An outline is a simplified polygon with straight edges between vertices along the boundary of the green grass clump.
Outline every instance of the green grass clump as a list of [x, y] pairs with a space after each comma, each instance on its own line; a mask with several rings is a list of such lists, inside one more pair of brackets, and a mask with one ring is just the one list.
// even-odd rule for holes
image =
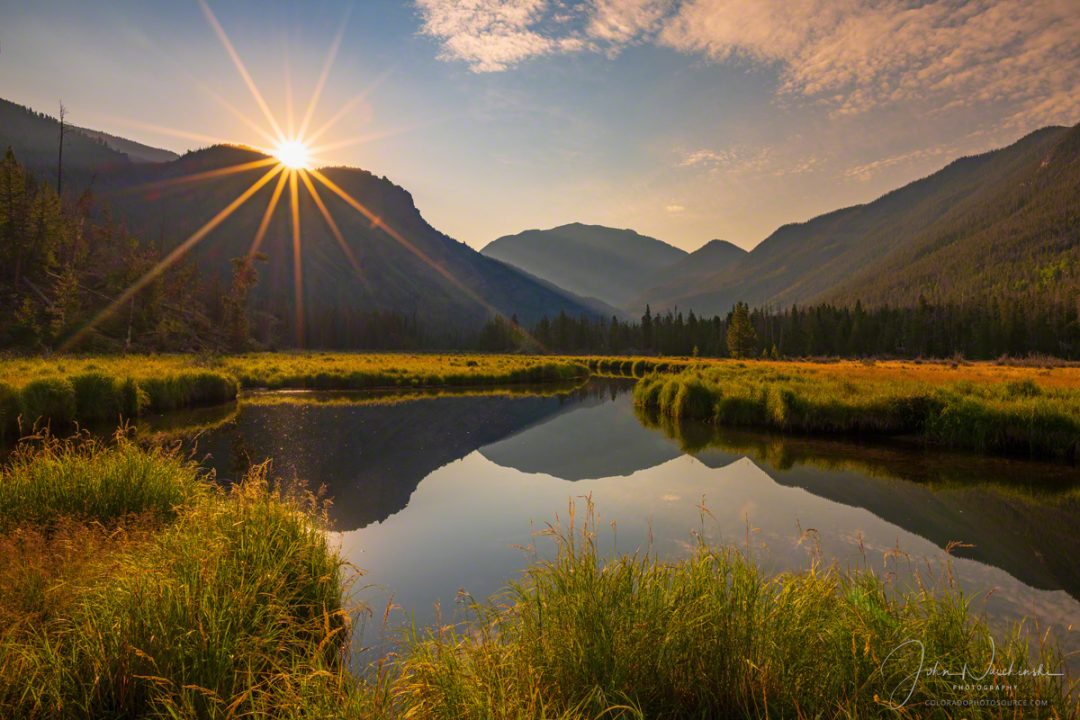
[[[990, 633], [984, 622], [969, 612], [967, 599], [953, 586], [899, 595], [868, 571], [843, 572], [816, 564], [806, 571], [767, 577], [737, 550], [700, 544], [686, 559], [667, 563], [647, 555], [619, 556], [605, 561], [599, 557], [589, 523], [580, 534], [571, 528], [555, 534], [559, 546], [555, 560], [533, 564], [500, 605], [476, 605], [476, 619], [458, 627], [442, 627], [416, 639], [407, 647], [393, 689], [404, 716], [429, 718], [548, 717], [723, 718], [760, 717], [874, 718], [950, 716], [929, 704], [946, 700], [977, 700], [996, 695], [973, 689], [957, 689], [954, 678], [921, 677], [908, 700], [904, 678], [918, 669], [919, 646], [904, 641], [915, 639], [925, 648], [924, 668], [986, 668], [991, 662]], [[1004, 697], [1047, 700], [1048, 706], [1033, 710], [1030, 717], [1067, 717], [1076, 712], [1063, 678], [1013, 677], [1014, 689]], [[995, 649], [994, 668], [1039, 666], [1056, 673], [1063, 659], [1049, 644], [1032, 653], [1021, 627]], [[968, 717], [1013, 717], [1013, 707], [964, 707]]]
[[171, 373], [158, 377], [148, 377], [140, 380], [140, 388], [146, 394], [148, 410], [162, 412], [202, 405], [218, 404], [235, 399], [239, 392], [240, 384], [232, 375], [217, 371], [189, 370]]
[[845, 377], [842, 373], [810, 371], [793, 366], [792, 372], [779, 369], [777, 364], [713, 364], [668, 375], [655, 373], [639, 380], [635, 388], [635, 403], [644, 410], [679, 420], [702, 421], [719, 425], [760, 427], [803, 433], [921, 437], [928, 442], [946, 447], [990, 453], [1068, 460], [1080, 458], [1080, 390], [1070, 387], [1042, 387], [1030, 379], [978, 384], [962, 381], [932, 384], [923, 381], [891, 378]]
[[346, 660], [351, 625], [343, 603], [342, 560], [328, 542], [320, 512], [309, 495], [277, 491], [267, 483], [264, 465], [226, 493], [199, 476], [195, 467], [163, 450], [144, 450], [124, 440], [111, 447], [54, 442], [46, 448], [25, 449], [3, 476], [0, 592], [0, 716], [33, 718], [140, 717], [249, 717], [311, 715], [313, 711], [362, 712], [369, 701], [367, 687], [348, 674]]
[[18, 525], [46, 526], [63, 518], [106, 524], [114, 523], [130, 515], [149, 514], [161, 519], [172, 517], [178, 508], [192, 499], [205, 486], [199, 479], [195, 466], [164, 450], [144, 450], [122, 437], [114, 447], [84, 438], [61, 441], [47, 437], [41, 442], [20, 446], [0, 472], [0, 532]]
[[21, 389], [19, 401], [20, 412], [24, 420], [33, 423], [44, 421], [61, 426], [67, 426], [74, 422], [76, 415], [76, 396], [74, 386], [68, 378], [55, 377], [34, 380], [28, 383]]
[[81, 422], [96, 422], [138, 417], [141, 411], [149, 401], [145, 391], [131, 377], [123, 378], [114, 377], [101, 372], [93, 371], [74, 376], [71, 381], [75, 391], [76, 408], [75, 415]]

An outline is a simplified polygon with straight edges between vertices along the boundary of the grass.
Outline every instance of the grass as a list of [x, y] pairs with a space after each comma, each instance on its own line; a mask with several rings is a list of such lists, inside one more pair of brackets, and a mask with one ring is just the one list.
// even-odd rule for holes
[[273, 353], [248, 355], [224, 358], [221, 364], [239, 379], [245, 388], [339, 390], [377, 388], [455, 387], [492, 385], [540, 383], [581, 379], [589, 375], [587, 368], [571, 359], [554, 359], [538, 356], [314, 353]]
[[488, 387], [467, 387], [422, 388], [399, 390], [373, 391], [360, 393], [353, 391], [287, 391], [255, 392], [245, 395], [242, 402], [244, 406], [258, 406], [262, 407], [284, 405], [347, 406], [351, 407], [372, 406], [386, 406], [451, 397], [511, 398], [520, 397], [556, 397], [570, 394], [582, 387], [581, 383], [566, 383], [528, 384]]
[[[350, 631], [349, 617], [342, 605], [342, 559], [328, 543], [316, 506], [306, 495], [273, 490], [260, 467], [229, 492], [217, 488], [193, 465], [165, 450], [144, 450], [124, 439], [110, 447], [91, 441], [45, 441], [41, 447], [22, 450], [0, 476], [0, 506], [4, 523], [0, 544], [0, 716], [33, 718], [262, 716], [302, 702], [300, 691], [318, 694], [326, 704], [337, 682], [341, 693], [354, 684], [343, 663]], [[353, 694], [353, 709], [364, 697]]]
[[[958, 690], [943, 677], [922, 677], [903, 709], [892, 708], [906, 693], [891, 692], [919, 660], [912, 645], [887, 658], [905, 639], [916, 638], [926, 647], [925, 667], [984, 667], [989, 661], [988, 630], [954, 584], [900, 596], [872, 574], [816, 565], [803, 572], [767, 577], [735, 549], [699, 544], [688, 557], [668, 563], [645, 553], [601, 559], [595, 543], [596, 519], [590, 507], [583, 526], [552, 529], [558, 552], [551, 561], [536, 561], [502, 599], [475, 605], [473, 620], [414, 633], [363, 677], [349, 673], [350, 616], [344, 606], [346, 567], [324, 531], [321, 511], [309, 495], [272, 488], [262, 466], [229, 491], [218, 488], [192, 464], [166, 450], [140, 447], [121, 437], [111, 446], [90, 440], [43, 440], [21, 449], [0, 474], [0, 505], [5, 523], [0, 532], [0, 716], [34, 718], [127, 717], [479, 718], [716, 717], [933, 717], [927, 701], [986, 698], [986, 691]], [[1007, 697], [1047, 702], [1030, 717], [1076, 717], [1065, 679], [1017, 675]], [[997, 665], [1061, 667], [1062, 659], [1049, 639], [1030, 645], [1031, 629], [1019, 627], [997, 647]], [[1012, 717], [1011, 708], [973, 707], [969, 717]]]
[[163, 412], [227, 402], [236, 398], [240, 388], [342, 390], [382, 388], [437, 388], [565, 382], [589, 376], [585, 365], [566, 359], [497, 355], [442, 355], [330, 353], [264, 353], [214, 358], [181, 355], [32, 358], [0, 359], [0, 441], [9, 440], [36, 426], [48, 424], [55, 430], [71, 427], [75, 423], [116, 422], [122, 418], [133, 419], [146, 412]]
[[205, 486], [194, 467], [162, 449], [144, 450], [125, 440], [113, 447], [82, 437], [61, 441], [47, 437], [35, 442], [27, 442], [20, 446], [6, 464], [0, 477], [0, 531], [7, 531], [19, 525], [47, 527], [62, 519], [107, 525], [135, 515], [152, 515], [158, 522], [173, 517], [177, 509], [190, 502]]
[[[969, 611], [968, 600], [953, 583], [901, 595], [867, 570], [846, 572], [818, 564], [805, 571], [767, 577], [737, 549], [700, 544], [684, 559], [666, 563], [645, 553], [604, 559], [597, 553], [593, 520], [579, 531], [570, 526], [552, 533], [559, 545], [555, 560], [533, 564], [499, 604], [476, 605], [474, 619], [461, 626], [442, 627], [410, 639], [393, 686], [399, 709], [408, 717], [441, 718], [631, 717], [654, 718], [819, 717], [823, 718], [950, 717], [952, 711], [931, 706], [931, 702], [1005, 698], [1046, 701], [1047, 707], [1022, 711], [1024, 717], [1075, 717], [1077, 710], [1062, 679], [1028, 676], [1009, 679], [1014, 688], [1002, 695], [957, 687], [954, 678], [921, 676], [907, 699], [920, 660], [917, 640], [925, 650], [924, 667], [985, 669], [991, 663], [990, 632], [985, 623]], [[1055, 673], [1063, 661], [1050, 642], [1029, 646], [1028, 628], [1018, 627], [996, 650], [995, 668], [1038, 666]], [[1015, 707], [965, 707], [966, 717], [1015, 717]]]
[[999, 377], [980, 367], [951, 376], [948, 370], [905, 374], [888, 365], [877, 374], [856, 364], [816, 367], [801, 363], [707, 363], [666, 375], [654, 373], [638, 381], [634, 396], [636, 405], [678, 421], [693, 420], [721, 425], [763, 427], [787, 432], [882, 436], [916, 436], [933, 445], [989, 453], [1074, 461], [1080, 456], [1080, 385], [1071, 383], [1073, 368], [1056, 369], [1055, 382], [1040, 382], [1042, 370], [1015, 367]]

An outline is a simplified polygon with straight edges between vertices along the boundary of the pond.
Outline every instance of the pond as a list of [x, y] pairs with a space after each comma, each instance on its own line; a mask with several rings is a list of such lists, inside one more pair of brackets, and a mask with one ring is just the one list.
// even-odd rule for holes
[[[378, 653], [407, 621], [422, 626], [463, 618], [465, 596], [484, 600], [515, 579], [535, 555], [551, 556], [552, 544], [535, 532], [568, 516], [568, 503], [578, 502], [579, 523], [587, 496], [600, 514], [599, 541], [606, 552], [651, 552], [668, 559], [685, 555], [698, 537], [739, 546], [770, 572], [806, 569], [814, 560], [850, 568], [869, 568], [900, 588], [956, 582], [999, 632], [1026, 615], [1060, 635], [1067, 651], [1080, 649], [1076, 634], [1063, 629], [1080, 621], [1080, 565], [1073, 554], [1080, 511], [1080, 481], [1076, 467], [933, 451], [913, 443], [871, 443], [717, 430], [697, 425], [674, 427], [636, 413], [629, 381], [593, 379], [581, 387], [478, 394], [339, 394], [277, 393], [246, 396], [238, 405], [168, 419], [201, 427], [196, 450], [225, 482], [237, 478], [248, 464], [272, 457], [275, 476], [304, 479], [332, 499], [331, 519], [346, 557], [364, 572], [356, 593], [374, 612], [358, 640]], [[384, 626], [384, 607], [395, 606]]]

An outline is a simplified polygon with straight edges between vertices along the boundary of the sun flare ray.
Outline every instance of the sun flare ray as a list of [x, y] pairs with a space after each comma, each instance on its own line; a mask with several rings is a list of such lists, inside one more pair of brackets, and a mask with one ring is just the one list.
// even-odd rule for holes
[[312, 169], [308, 171], [327, 188], [368, 219], [371, 223], [373, 228], [381, 229], [394, 240], [468, 296], [490, 312], [499, 316], [503, 314], [459, 280], [445, 267], [434, 260], [422, 250], [385, 222], [374, 213], [326, 176], [321, 171]]
[[135, 185], [124, 192], [146, 192], [168, 188], [236, 174], [273, 165], [279, 162], [276, 158], [271, 157], [233, 165], [206, 171], [198, 172], [157, 181]]
[[267, 232], [275, 210], [279, 202], [287, 181], [288, 172], [281, 172], [279, 178], [256, 233], [251, 247], [246, 255], [245, 262], [250, 264], [260, 249]]
[[293, 270], [295, 305], [295, 328], [298, 344], [303, 346], [305, 337], [304, 328], [303, 286], [302, 269], [302, 254], [298, 190], [297, 183], [297, 170], [288, 169], [292, 230]]
[[65, 351], [75, 345], [90, 331], [114, 313], [117, 309], [130, 300], [141, 290], [158, 277], [193, 248], [256, 193], [278, 173], [283, 171], [282, 166], [275, 166], [169, 253], [61, 345], [61, 351]]
[[332, 234], [346, 256], [354, 270], [357, 277], [363, 279], [361, 266], [345, 239], [336, 222], [331, 215], [314, 185], [311, 181], [308, 171], [301, 169], [299, 175], [309, 193], [330, 229]]
[[229, 55], [260, 109], [279, 138], [284, 138], [285, 135], [239, 55], [232, 44], [228, 36], [205, 0], [198, 0], [205, 16]]
[[304, 137], [309, 126], [337, 55], [351, 14], [351, 5], [346, 10], [337, 33], [329, 48], [323, 66], [297, 133], [299, 137]]
[[305, 136], [306, 142], [313, 143], [325, 134], [344, 117], [361, 103], [366, 100], [371, 93], [384, 81], [389, 77], [391, 71], [386, 71], [379, 76], [369, 87], [345, 103], [328, 119], [313, 132]]

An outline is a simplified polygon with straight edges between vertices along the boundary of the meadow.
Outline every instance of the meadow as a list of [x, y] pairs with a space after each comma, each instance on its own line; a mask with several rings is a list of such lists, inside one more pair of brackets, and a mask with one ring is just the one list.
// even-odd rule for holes
[[437, 388], [558, 382], [588, 377], [588, 370], [578, 362], [533, 356], [318, 353], [268, 353], [205, 357], [190, 355], [108, 356], [0, 359], [0, 440], [10, 439], [40, 423], [49, 423], [55, 430], [81, 424], [137, 418], [142, 413], [155, 413], [221, 403], [235, 399], [242, 388], [340, 390], [387, 388]]
[[644, 410], [678, 421], [700, 421], [717, 425], [766, 428], [783, 432], [872, 437], [908, 437], [938, 447], [1075, 462], [1080, 452], [1080, 367], [1024, 367], [984, 364], [858, 363], [802, 363], [725, 361], [689, 364], [666, 372], [643, 367], [635, 392], [635, 403]]
[[579, 381], [591, 375], [637, 378], [636, 401], [644, 410], [680, 421], [700, 421], [728, 426], [751, 426], [796, 433], [910, 437], [941, 447], [1075, 462], [1080, 452], [1080, 366], [908, 361], [841, 361], [837, 362], [704, 360], [693, 358], [423, 354], [378, 354], [298, 352], [204, 357], [188, 355], [67, 357], [0, 360], [0, 440], [10, 440], [42, 423], [60, 429], [231, 401], [243, 390], [406, 390], [412, 392], [504, 386], [520, 387]]
[[[120, 438], [110, 442], [39, 438], [20, 447], [0, 475], [0, 715], [7, 717], [597, 718], [710, 717], [946, 717], [952, 713], [931, 703], [986, 698], [986, 690], [966, 689], [943, 677], [910, 678], [921, 660], [924, 666], [985, 668], [991, 662], [990, 631], [946, 571], [905, 595], [867, 570], [845, 570], [813, 562], [803, 571], [768, 577], [739, 548], [696, 544], [682, 557], [667, 562], [647, 553], [602, 557], [596, 549], [600, 524], [591, 505], [546, 532], [556, 549], [551, 560], [537, 560], [496, 599], [472, 603], [469, 620], [403, 634], [395, 651], [356, 676], [350, 669], [350, 624], [368, 613], [344, 604], [357, 570], [347, 568], [326, 533], [322, 511], [309, 494], [270, 485], [264, 466], [254, 468], [243, 483], [225, 491], [177, 452]], [[1025, 717], [1077, 717], [1068, 679], [1044, 674], [1010, 677], [1011, 690], [993, 697], [1040, 703], [1023, 711]], [[1064, 661], [1052, 640], [1020, 625], [1007, 637], [998, 637], [994, 667], [1039, 667], [1057, 673]], [[969, 717], [1015, 717], [1016, 707], [971, 706]]]

